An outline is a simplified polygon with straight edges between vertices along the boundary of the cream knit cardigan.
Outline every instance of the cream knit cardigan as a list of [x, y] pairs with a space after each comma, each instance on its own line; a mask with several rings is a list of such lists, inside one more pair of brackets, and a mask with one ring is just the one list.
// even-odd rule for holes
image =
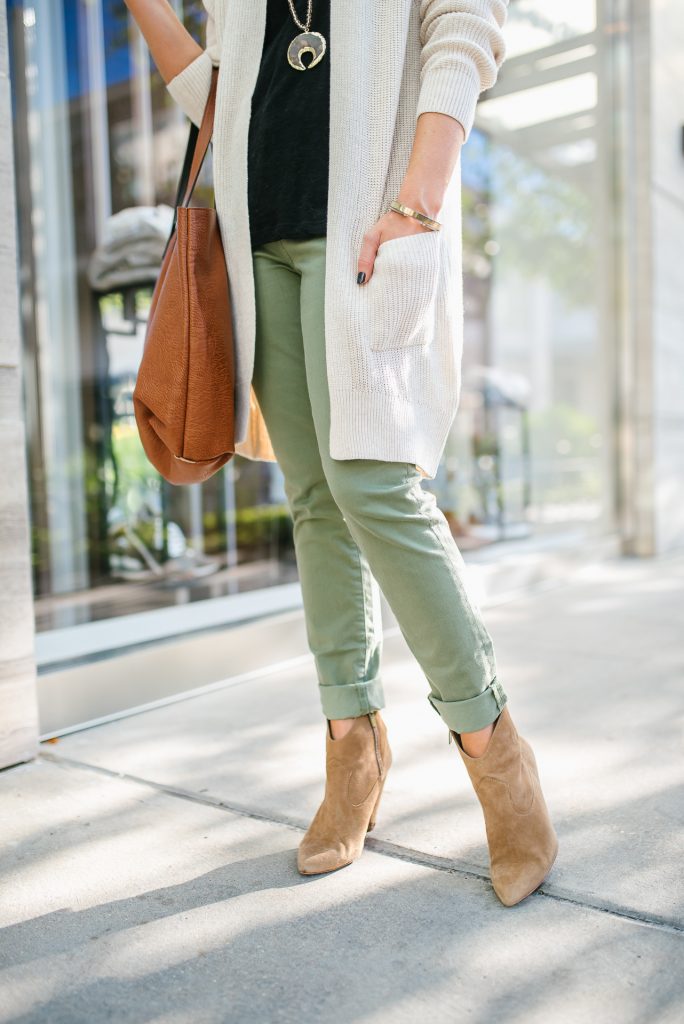
[[[479, 93], [494, 84], [506, 50], [502, 33], [509, 0], [331, 0], [331, 24], [325, 60], [330, 60], [330, 136], [325, 291], [325, 341], [331, 416], [329, 452], [334, 459], [374, 459], [414, 463], [424, 477], [434, 478], [459, 401], [463, 327], [460, 159], [452, 175], [438, 219], [444, 224], [440, 232], [420, 232], [381, 243], [369, 283], [356, 285], [357, 261], [363, 236], [397, 195], [408, 163], [418, 115], [425, 111], [443, 112], [459, 120], [469, 138]], [[236, 359], [236, 451], [250, 459], [275, 460], [270, 439], [251, 385], [255, 342], [255, 301], [247, 197], [247, 144], [252, 95], [258, 73], [266, 22], [267, 0], [206, 0], [206, 49], [167, 84], [170, 93], [193, 122], [199, 125], [209, 89], [212, 65], [220, 66], [212, 152], [215, 199], [230, 280]], [[313, 124], [311, 146], [318, 144]]]

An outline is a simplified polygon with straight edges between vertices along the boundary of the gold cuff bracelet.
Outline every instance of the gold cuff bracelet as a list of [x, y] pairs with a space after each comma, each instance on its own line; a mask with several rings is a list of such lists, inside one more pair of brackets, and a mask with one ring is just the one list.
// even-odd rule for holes
[[394, 199], [390, 204], [390, 209], [405, 216], [410, 216], [415, 218], [422, 224], [432, 230], [436, 231], [441, 229], [441, 223], [414, 209]]

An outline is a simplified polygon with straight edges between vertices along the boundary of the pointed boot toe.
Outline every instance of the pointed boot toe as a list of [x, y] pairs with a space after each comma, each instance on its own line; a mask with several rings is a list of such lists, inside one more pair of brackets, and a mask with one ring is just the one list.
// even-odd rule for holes
[[304, 875], [327, 873], [350, 864], [361, 855], [366, 834], [374, 827], [385, 781], [392, 759], [385, 726], [379, 711], [358, 717], [343, 739], [333, 740], [329, 728], [326, 724], [326, 781], [324, 798], [298, 848], [297, 865], [299, 872]]
[[556, 858], [558, 850], [558, 840], [551, 844], [551, 853], [540, 859], [532, 859], [528, 865], [523, 869], [511, 871], [501, 870], [497, 872], [492, 870], [491, 875], [493, 888], [501, 903], [508, 907], [516, 905], [534, 892], [546, 879]]
[[314, 849], [308, 850], [299, 846], [297, 857], [297, 864], [299, 872], [304, 875], [310, 875], [326, 873], [336, 870], [348, 865], [352, 862], [349, 856], [345, 856], [344, 851], [336, 848], [324, 849]]
[[458, 733], [452, 733], [483, 811], [489, 851], [491, 881], [497, 897], [505, 906], [513, 906], [535, 891], [549, 874], [558, 852], [558, 837], [552, 825], [540, 782], [535, 756], [529, 743], [519, 735], [506, 705], [499, 715], [485, 753], [479, 757], [472, 757], [463, 750]]

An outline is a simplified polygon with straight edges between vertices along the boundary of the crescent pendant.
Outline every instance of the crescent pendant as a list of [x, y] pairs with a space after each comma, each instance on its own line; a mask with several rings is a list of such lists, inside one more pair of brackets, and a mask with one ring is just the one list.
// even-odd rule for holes
[[[292, 67], [298, 70], [307, 70], [316, 65], [322, 58], [326, 50], [326, 40], [320, 32], [303, 32], [294, 37], [288, 47], [287, 53], [288, 61]], [[314, 59], [307, 65], [302, 62], [301, 58], [304, 53], [311, 53]]]

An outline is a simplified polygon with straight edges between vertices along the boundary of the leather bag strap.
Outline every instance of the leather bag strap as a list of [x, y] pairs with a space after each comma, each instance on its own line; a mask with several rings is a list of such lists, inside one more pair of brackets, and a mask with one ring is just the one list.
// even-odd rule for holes
[[[190, 152], [192, 142], [193, 154], [186, 180], [182, 172], [179, 188], [179, 193], [184, 198], [177, 205], [187, 206], [192, 195], [212, 138], [218, 75], [218, 68], [214, 65], [212, 72], [210, 89], [199, 129], [193, 124], [194, 132], [194, 139], [189, 139], [188, 146]], [[187, 170], [184, 163], [183, 171]]]
[[193, 123], [191, 125], [183, 164], [174, 205], [174, 217], [165, 252], [176, 229], [177, 217], [177, 207], [182, 206], [188, 206], [212, 139], [218, 75], [218, 67], [213, 66], [210, 89], [204, 111], [202, 121], [199, 127]]

